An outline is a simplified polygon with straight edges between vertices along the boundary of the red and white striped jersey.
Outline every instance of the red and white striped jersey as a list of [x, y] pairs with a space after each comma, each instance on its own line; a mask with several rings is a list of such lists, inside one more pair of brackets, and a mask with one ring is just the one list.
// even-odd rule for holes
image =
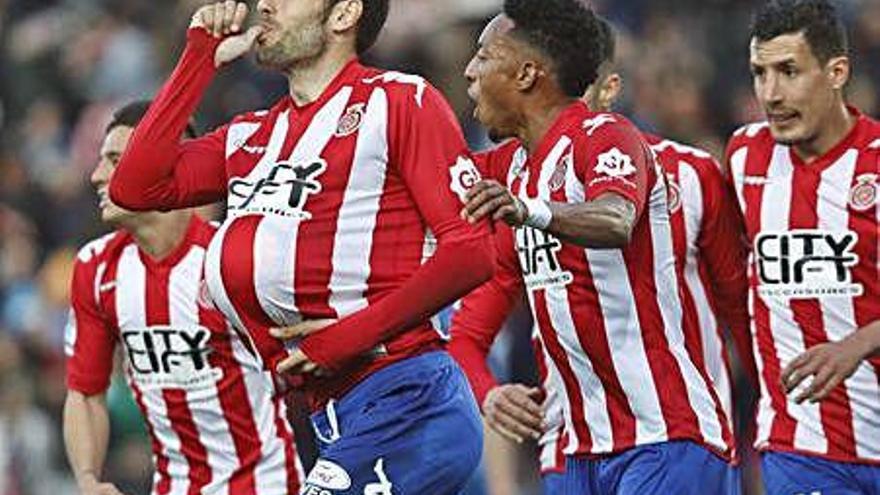
[[786, 395], [780, 384], [780, 371], [804, 351], [820, 343], [837, 341], [880, 318], [880, 283], [878, 279], [878, 233], [880, 229], [880, 207], [878, 203], [878, 179], [880, 171], [880, 124], [851, 109], [858, 119], [854, 128], [842, 141], [822, 157], [805, 164], [789, 146], [775, 143], [767, 124], [753, 124], [736, 131], [728, 146], [728, 161], [751, 248], [750, 261], [750, 304], [756, 359], [760, 374], [761, 396], [758, 409], [756, 446], [760, 449], [798, 452], [846, 462], [880, 462], [880, 358], [863, 362], [855, 373], [821, 402], [797, 404]]
[[732, 382], [725, 328], [739, 345], [746, 368], [750, 370], [752, 361], [748, 326], [746, 260], [747, 254], [742, 242], [742, 233], [733, 195], [725, 183], [719, 164], [708, 152], [666, 139], [643, 133], [666, 177], [669, 193], [670, 218], [675, 256], [679, 267], [684, 300], [684, 310], [692, 315], [684, 321], [696, 325], [694, 330], [685, 325], [685, 337], [693, 358], [704, 367], [713, 382], [728, 419], [732, 421]]
[[153, 494], [264, 495], [298, 493], [301, 471], [283, 401], [255, 354], [205, 298], [202, 275], [206, 248], [216, 229], [194, 216], [182, 244], [160, 261], [155, 260], [140, 249], [130, 234], [120, 230], [89, 243], [80, 250], [75, 265], [71, 294], [71, 314], [66, 333], [67, 377], [69, 388], [90, 395], [106, 391], [111, 375], [114, 351], [119, 344], [123, 351], [126, 375], [151, 437], [155, 468]]
[[[583, 103], [575, 103], [565, 110], [530, 155], [523, 150], [513, 153], [508, 182], [515, 195], [555, 202], [583, 203], [611, 191], [633, 201], [640, 216], [630, 244], [624, 249], [585, 249], [559, 240], [548, 233], [530, 228], [515, 229], [515, 244], [520, 270], [547, 357], [549, 387], [559, 390], [564, 409], [565, 455], [608, 454], [640, 445], [685, 438], [701, 443], [726, 456], [732, 452], [732, 433], [706, 373], [691, 360], [685, 342], [681, 300], [670, 229], [666, 188], [647, 145], [633, 126], [620, 115], [590, 112]], [[499, 153], [511, 157], [503, 146]]]

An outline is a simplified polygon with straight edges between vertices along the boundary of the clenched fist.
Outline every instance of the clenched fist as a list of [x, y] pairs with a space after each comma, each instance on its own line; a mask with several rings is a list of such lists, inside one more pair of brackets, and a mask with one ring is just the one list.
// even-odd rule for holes
[[252, 49], [257, 39], [262, 32], [262, 27], [258, 26], [251, 27], [242, 33], [242, 29], [249, 10], [246, 2], [237, 2], [233, 0], [228, 0], [207, 5], [197, 10], [191, 21], [190, 28], [203, 28], [217, 38], [224, 38], [215, 52], [215, 66], [219, 67], [233, 61], [247, 53]]

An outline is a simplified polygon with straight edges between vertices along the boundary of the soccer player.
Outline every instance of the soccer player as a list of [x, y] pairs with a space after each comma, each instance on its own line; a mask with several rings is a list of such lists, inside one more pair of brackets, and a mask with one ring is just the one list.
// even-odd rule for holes
[[[113, 200], [129, 209], [173, 209], [226, 198], [228, 216], [205, 255], [209, 295], [230, 320], [250, 335], [268, 368], [302, 379], [315, 413], [312, 419], [320, 441], [320, 459], [306, 481], [305, 493], [380, 492], [445, 494], [457, 492], [477, 465], [483, 443], [479, 414], [463, 373], [443, 349], [443, 342], [429, 322], [431, 315], [492, 276], [495, 249], [487, 224], [472, 226], [458, 216], [465, 190], [478, 176], [455, 118], [441, 94], [420, 77], [364, 67], [357, 57], [372, 45], [387, 18], [388, 0], [260, 0], [258, 24], [242, 32], [247, 4], [228, 1], [202, 7], [194, 16], [182, 58], [135, 133], [109, 188]], [[287, 75], [290, 92], [268, 110], [244, 114], [203, 138], [180, 142], [178, 135], [219, 68], [253, 49], [259, 63]], [[319, 319], [339, 320], [291, 345], [289, 352], [271, 329]], [[437, 239], [437, 250], [425, 264], [421, 263], [427, 228]]]
[[[745, 271], [746, 254], [743, 250], [734, 200], [725, 184], [718, 164], [707, 152], [643, 132], [644, 139], [651, 144], [665, 173], [670, 190], [670, 205], [674, 248], [687, 303], [685, 309], [692, 312], [691, 327], [685, 330], [686, 343], [694, 360], [706, 368], [729, 420], [732, 416], [732, 394], [728, 352], [721, 326], [727, 328], [736, 343], [744, 368], [755, 376], [746, 305], [747, 282]], [[453, 317], [451, 352], [461, 362], [477, 392], [488, 424], [514, 440], [522, 440], [522, 432], [538, 433], [540, 471], [545, 493], [558, 493], [564, 481], [564, 440], [560, 396], [548, 374], [545, 355], [537, 333], [533, 339], [544, 395], [516, 384], [498, 385], [483, 363], [508, 310], [517, 302], [522, 289], [515, 278], [505, 277], [505, 270], [499, 270], [493, 280], [464, 299], [461, 310]], [[615, 69], [615, 35], [608, 21], [598, 19], [601, 31], [602, 47], [597, 82], [589, 87], [584, 98], [590, 108], [608, 113], [622, 90], [622, 79]], [[494, 161], [495, 168], [483, 172], [499, 181], [506, 181], [509, 172], [502, 166], [509, 160]], [[515, 139], [503, 144], [509, 154], [521, 146]]]
[[510, 223], [516, 229], [499, 248], [502, 268], [510, 279], [521, 277], [547, 358], [548, 372], [563, 403], [566, 466], [565, 493], [728, 493], [736, 491], [736, 476], [727, 462], [732, 450], [732, 437], [726, 418], [705, 374], [691, 361], [686, 347], [664, 181], [658, 176], [651, 152], [634, 127], [619, 115], [593, 113], [578, 99], [595, 79], [600, 59], [600, 28], [591, 11], [576, 0], [507, 0], [503, 13], [492, 20], [480, 37], [480, 47], [466, 70], [477, 118], [498, 138], [515, 137], [523, 146], [513, 151], [507, 146], [485, 158], [484, 168], [491, 174], [507, 167], [510, 191], [496, 180], [481, 181], [467, 193], [468, 203], [462, 214], [472, 221], [487, 216]]
[[126, 375], [151, 437], [155, 469], [153, 495], [196, 493], [204, 494], [285, 495], [298, 491], [302, 477], [282, 399], [275, 392], [273, 382], [251, 350], [216, 309], [203, 297], [203, 261], [208, 244], [217, 229], [187, 210], [165, 213], [132, 213], [117, 206], [108, 198], [107, 185], [136, 125], [147, 110], [148, 102], [137, 102], [118, 110], [107, 128], [98, 165], [90, 177], [100, 199], [101, 220], [119, 229], [84, 246], [76, 257], [71, 292], [71, 311], [66, 336], [68, 394], [64, 414], [64, 437], [71, 465], [82, 495], [119, 495], [114, 485], [100, 482], [110, 429], [105, 395], [110, 379], [115, 348], [122, 347]]
[[768, 120], [737, 130], [728, 144], [728, 160], [750, 246], [751, 310], [761, 388], [757, 420], [756, 447], [762, 451], [763, 482], [769, 495], [798, 493], [847, 494], [880, 494], [880, 364], [875, 345], [880, 327], [880, 281], [878, 275], [880, 124], [846, 104], [845, 89], [851, 70], [846, 32], [834, 7], [826, 0], [788, 0], [770, 2], [756, 14], [751, 33], [750, 60], [755, 92]]

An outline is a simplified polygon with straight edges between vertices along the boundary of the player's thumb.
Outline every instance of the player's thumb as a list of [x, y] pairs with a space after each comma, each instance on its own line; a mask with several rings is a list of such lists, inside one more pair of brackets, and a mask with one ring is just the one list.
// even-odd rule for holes
[[215, 53], [215, 66], [219, 67], [233, 61], [247, 53], [251, 50], [257, 39], [263, 31], [263, 28], [258, 25], [249, 28], [248, 30], [241, 34], [229, 37], [223, 40], [218, 47]]

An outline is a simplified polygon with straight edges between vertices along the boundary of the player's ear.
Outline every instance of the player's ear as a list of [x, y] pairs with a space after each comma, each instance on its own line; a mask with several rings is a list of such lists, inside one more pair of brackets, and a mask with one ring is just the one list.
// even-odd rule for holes
[[620, 96], [623, 90], [623, 78], [616, 72], [608, 75], [602, 84], [598, 97], [600, 101], [601, 108], [611, 108]]
[[519, 91], [525, 92], [530, 90], [536, 86], [539, 79], [541, 77], [545, 74], [543, 67], [537, 62], [533, 60], [525, 60], [520, 65], [516, 77], [516, 86]]
[[352, 29], [356, 29], [363, 13], [363, 5], [362, 0], [343, 0], [338, 2], [332, 7], [327, 21], [331, 30], [337, 33], [341, 33]]
[[849, 80], [851, 72], [851, 66], [849, 57], [845, 56], [831, 58], [826, 65], [826, 70], [827, 76], [832, 87], [836, 90], [842, 90]]

